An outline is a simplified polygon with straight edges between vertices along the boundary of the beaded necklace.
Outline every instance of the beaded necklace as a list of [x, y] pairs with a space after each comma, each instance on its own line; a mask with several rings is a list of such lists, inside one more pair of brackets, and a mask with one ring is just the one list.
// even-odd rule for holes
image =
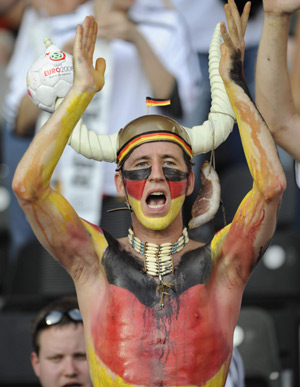
[[185, 227], [182, 234], [175, 243], [165, 243], [160, 245], [147, 242], [143, 242], [138, 238], [134, 234], [132, 227], [130, 227], [128, 231], [128, 241], [135, 251], [144, 256], [144, 265], [146, 273], [152, 276], [159, 277], [160, 282], [158, 288], [161, 294], [160, 308], [164, 308], [164, 295], [168, 294], [167, 289], [173, 285], [162, 282], [162, 276], [172, 273], [174, 273], [174, 269], [173, 254], [174, 254], [182, 250], [183, 248], [189, 241], [188, 233]]

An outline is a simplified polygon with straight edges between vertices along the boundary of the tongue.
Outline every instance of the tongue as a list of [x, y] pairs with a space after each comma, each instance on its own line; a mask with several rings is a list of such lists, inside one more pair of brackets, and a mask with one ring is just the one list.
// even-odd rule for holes
[[150, 195], [147, 201], [148, 205], [152, 206], [163, 205], [165, 202], [165, 197], [162, 195]]

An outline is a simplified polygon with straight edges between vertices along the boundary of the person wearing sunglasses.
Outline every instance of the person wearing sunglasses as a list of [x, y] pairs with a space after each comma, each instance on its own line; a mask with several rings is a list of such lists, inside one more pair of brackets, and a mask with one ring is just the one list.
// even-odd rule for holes
[[32, 323], [32, 339], [33, 351], [31, 355], [31, 361], [34, 372], [39, 379], [42, 387], [52, 387], [71, 386], [92, 387], [86, 356], [84, 340], [83, 324], [76, 297], [71, 296], [61, 298], [45, 306], [37, 315]]

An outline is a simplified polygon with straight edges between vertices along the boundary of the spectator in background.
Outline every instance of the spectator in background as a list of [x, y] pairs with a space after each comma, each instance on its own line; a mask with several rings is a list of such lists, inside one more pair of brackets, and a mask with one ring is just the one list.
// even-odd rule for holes
[[[208, 55], [210, 40], [217, 24], [223, 20], [225, 0], [212, 0], [208, 1], [190, 0], [172, 0], [183, 16], [188, 27], [193, 49], [197, 52], [202, 75], [203, 79], [201, 85], [202, 87], [194, 113], [191, 117], [191, 126], [203, 121], [207, 117], [210, 107], [211, 100], [210, 91], [210, 85], [208, 69]], [[254, 99], [255, 67], [257, 51], [263, 23], [263, 11], [260, 0], [256, 1], [251, 1], [251, 11], [245, 37], [245, 52], [244, 67], [245, 77], [252, 97]], [[235, 2], [241, 11], [246, 1]], [[231, 135], [226, 143], [230, 140]], [[240, 2], [243, 5], [239, 6]]]
[[[299, 49], [295, 49], [295, 62], [293, 63], [291, 75], [292, 82], [290, 82], [290, 77], [287, 60], [287, 49], [288, 37], [290, 26], [290, 18], [292, 14], [300, 9], [300, 1], [290, 0], [263, 0], [265, 16], [265, 21], [259, 49], [257, 64], [256, 85], [256, 98], [257, 104], [269, 127], [277, 143], [288, 152], [292, 155], [294, 159], [300, 162], [300, 120], [299, 97], [300, 84], [299, 83]], [[296, 41], [299, 45], [299, 25], [296, 31]]]
[[0, 65], [7, 65], [8, 62], [13, 51], [15, 39], [23, 16], [24, 11], [28, 4], [28, 0], [19, 1], [13, 0], [2, 0], [0, 4]]
[[63, 46], [75, 33], [76, 27], [84, 18], [86, 14], [90, 14], [92, 9], [92, 3], [85, 0], [57, 0], [53, 1], [39, 0], [30, 0], [23, 3], [26, 5], [15, 44], [14, 51], [6, 71], [6, 75], [9, 80], [8, 91], [5, 97], [4, 104], [3, 160], [8, 166], [7, 187], [11, 193], [11, 201], [9, 212], [10, 250], [9, 257], [11, 261], [15, 259], [19, 250], [24, 244], [31, 241], [35, 238], [11, 190], [11, 182], [16, 166], [30, 143], [35, 130], [35, 123], [41, 111], [29, 100], [26, 91], [26, 74], [32, 64], [45, 50], [42, 37], [48, 36], [59, 45]]
[[[274, 1], [268, 0], [263, 0], [265, 16], [264, 26], [258, 53], [256, 77], [256, 99], [257, 105], [268, 125], [277, 144], [289, 154], [295, 161], [295, 168], [296, 184], [300, 187], [300, 84], [300, 57], [299, 53], [300, 47], [300, 30], [299, 19], [295, 29], [295, 43], [294, 56], [289, 70], [288, 63], [288, 40], [290, 28], [291, 16], [300, 10], [300, 0], [278, 0]], [[298, 231], [300, 228], [300, 220], [298, 215], [300, 208], [300, 201], [299, 192], [297, 192], [297, 210], [295, 213], [295, 226]]]
[[65, 297], [57, 300], [44, 307], [37, 315], [32, 324], [32, 337], [33, 351], [31, 355], [32, 368], [39, 379], [42, 387], [78, 386], [87, 387], [93, 386], [90, 378], [85, 349], [83, 324], [76, 297]]
[[30, 136], [34, 134], [35, 123], [39, 112], [28, 98], [26, 90], [26, 78], [27, 72], [32, 64], [46, 50], [42, 39], [46, 36], [51, 38], [60, 48], [74, 35], [77, 24], [92, 10], [91, 3], [86, 0], [57, 0], [49, 2], [45, 0], [30, 0], [24, 14], [20, 27], [13, 56], [8, 66], [7, 72], [11, 82], [8, 94], [6, 97], [4, 114], [10, 129], [19, 135]]
[[[0, 3], [0, 82], [1, 86], [0, 105], [0, 130], [2, 129], [3, 121], [2, 113], [3, 107], [4, 97], [7, 91], [8, 85], [8, 79], [6, 75], [6, 68], [8, 64], [14, 49], [15, 40], [20, 26], [24, 11], [27, 6], [28, 2], [27, 0], [20, 1], [12, 0], [2, 0]], [[1, 148], [0, 150], [0, 156], [1, 154]], [[0, 163], [3, 161], [0, 159]]]
[[237, 348], [235, 347], [234, 346], [229, 371], [226, 382], [225, 387], [244, 387], [245, 385], [245, 374], [243, 360]]
[[[225, 0], [212, 0], [208, 1], [188, 0], [173, 0], [174, 4], [180, 11], [184, 17], [188, 27], [193, 49], [197, 52], [201, 71], [203, 78], [201, 91], [195, 112], [191, 119], [193, 120], [192, 124], [200, 122], [207, 116], [210, 106], [210, 89], [208, 69], [208, 53], [211, 36], [217, 23], [221, 22], [224, 12], [224, 8]], [[245, 67], [245, 77], [253, 99], [254, 97], [255, 67], [257, 51], [263, 23], [263, 11], [261, 5], [261, 1], [251, 1], [251, 11], [245, 37], [245, 59], [244, 63]], [[237, 1], [237, 6], [241, 3], [245, 4], [247, 1]]]

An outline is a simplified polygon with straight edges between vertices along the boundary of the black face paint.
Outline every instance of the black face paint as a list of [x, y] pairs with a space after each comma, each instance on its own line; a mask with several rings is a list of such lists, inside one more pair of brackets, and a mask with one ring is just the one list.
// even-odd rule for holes
[[[152, 167], [147, 168], [135, 170], [122, 170], [123, 177], [130, 180], [147, 180], [151, 173]], [[163, 167], [162, 170], [166, 180], [171, 181], [179, 181], [186, 180], [188, 177], [188, 172], [183, 172], [177, 169], [165, 167]]]
[[186, 180], [188, 177], [188, 172], [183, 172], [179, 170], [173, 168], [163, 167], [163, 172], [166, 179], [166, 180], [171, 181], [179, 181]]
[[130, 180], [147, 180], [151, 173], [151, 167], [149, 167], [147, 168], [135, 170], [122, 170], [123, 177]]

